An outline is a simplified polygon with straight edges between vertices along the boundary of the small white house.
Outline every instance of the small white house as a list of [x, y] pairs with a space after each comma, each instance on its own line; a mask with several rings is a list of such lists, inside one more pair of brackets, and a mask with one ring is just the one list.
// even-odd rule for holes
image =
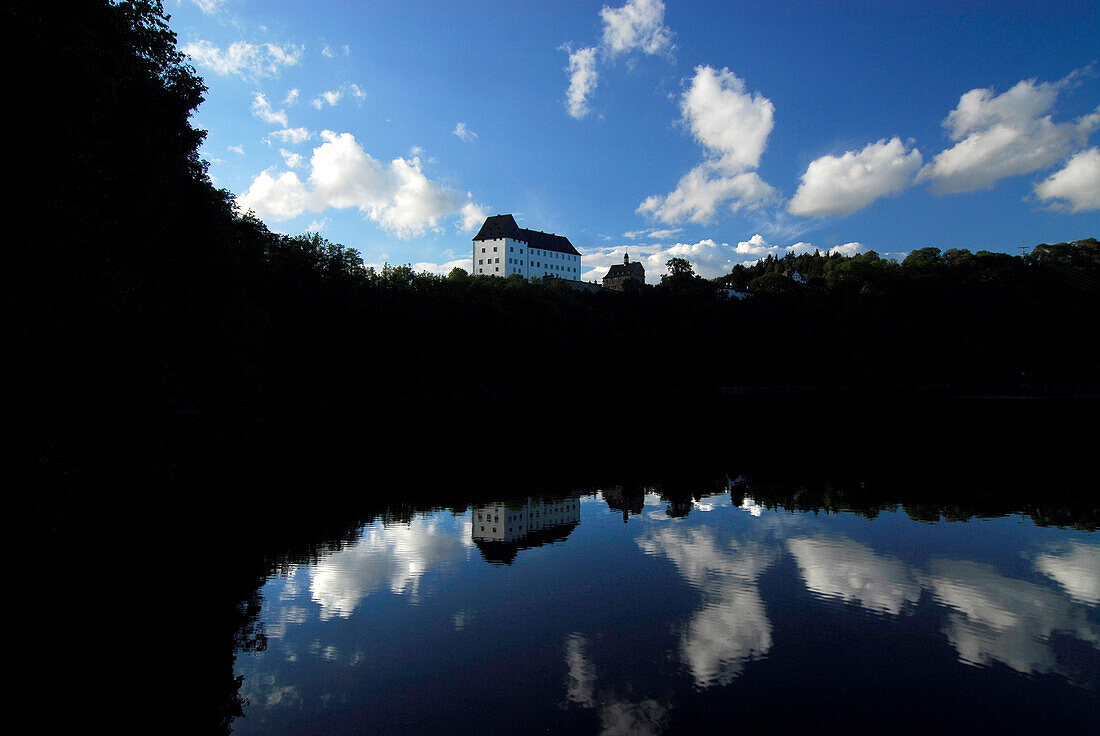
[[566, 237], [550, 233], [520, 228], [511, 214], [489, 216], [473, 239], [472, 274], [506, 277], [515, 273], [525, 278], [550, 276], [575, 281], [580, 280], [581, 266], [581, 255]]

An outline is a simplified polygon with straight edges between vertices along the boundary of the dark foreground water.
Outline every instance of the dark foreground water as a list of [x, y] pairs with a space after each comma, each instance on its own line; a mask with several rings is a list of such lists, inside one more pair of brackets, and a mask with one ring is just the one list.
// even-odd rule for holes
[[74, 477], [81, 505], [48, 529], [9, 514], [8, 552], [14, 706], [44, 732], [79, 732], [102, 722], [113, 732], [252, 735], [345, 734], [792, 734], [1100, 734], [1100, 498], [1095, 467], [1097, 398], [964, 396], [932, 393], [621, 396], [589, 397], [581, 411], [553, 401], [410, 406], [273, 422], [266, 434], [165, 486], [128, 482], [126, 467], [105, 481]]
[[746, 478], [724, 478], [724, 487], [670, 500], [655, 488], [619, 486], [530, 496], [374, 521], [305, 563], [289, 564], [269, 576], [261, 591], [266, 650], [238, 655], [236, 669], [247, 704], [232, 728], [238, 734], [481, 733], [980, 733], [1098, 732], [1100, 723], [1100, 539], [1093, 533], [1062, 526], [1041, 526], [1020, 513], [964, 520], [917, 521], [901, 506], [879, 511], [794, 511], [762, 505]]

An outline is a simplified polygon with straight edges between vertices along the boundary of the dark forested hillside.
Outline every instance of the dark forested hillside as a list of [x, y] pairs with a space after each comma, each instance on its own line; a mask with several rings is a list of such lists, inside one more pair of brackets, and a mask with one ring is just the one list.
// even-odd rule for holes
[[[177, 48], [160, 0], [60, 3], [14, 0], [0, 10], [21, 58], [42, 72], [16, 79], [16, 168], [29, 176], [14, 201], [15, 227], [4, 272], [5, 310], [11, 334], [4, 416], [13, 442], [5, 448], [21, 493], [22, 518], [59, 519], [72, 513], [92, 482], [122, 498], [151, 481], [170, 495], [171, 480], [228, 448], [246, 443], [271, 421], [446, 400], [467, 411], [490, 398], [548, 411], [620, 392], [682, 391], [731, 386], [885, 386], [939, 384], [1025, 387], [1100, 383], [1096, 345], [1100, 316], [1100, 252], [1095, 239], [1036, 247], [1025, 257], [960, 249], [915, 251], [900, 264], [868, 255], [803, 255], [738, 267], [716, 284], [681, 269], [657, 286], [602, 293], [575, 292], [563, 284], [416, 274], [406, 265], [366, 270], [356, 252], [315, 235], [283, 237], [234, 207], [232, 193], [212, 187], [198, 152], [204, 134], [190, 122], [206, 88]], [[719, 297], [717, 284], [750, 289], [755, 295], [742, 301]]]

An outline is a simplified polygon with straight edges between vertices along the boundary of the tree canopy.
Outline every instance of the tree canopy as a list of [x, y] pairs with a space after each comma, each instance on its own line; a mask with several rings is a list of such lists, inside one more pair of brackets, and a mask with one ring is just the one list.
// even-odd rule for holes
[[[25, 60], [70, 83], [68, 96], [47, 93], [20, 77], [14, 83], [36, 103], [14, 118], [26, 140], [44, 138], [54, 144], [18, 152], [32, 180], [15, 197], [25, 228], [3, 274], [13, 333], [8, 428], [19, 440], [4, 449], [24, 486], [51, 489], [31, 504], [47, 515], [68, 507], [87, 477], [114, 479], [117, 498], [250, 437], [274, 415], [363, 410], [377, 403], [506, 395], [536, 397], [549, 386], [639, 391], [795, 383], [816, 385], [1085, 383], [1100, 380], [1096, 349], [1100, 268], [1097, 240], [1038, 245], [1024, 257], [958, 248], [920, 248], [899, 264], [870, 253], [849, 256], [819, 252], [766, 258], [713, 280], [700, 278], [688, 258], [672, 257], [658, 287], [636, 285], [620, 294], [574, 291], [560, 278], [549, 283], [473, 277], [458, 267], [445, 277], [419, 273], [406, 263], [367, 269], [356, 251], [312, 233], [293, 236], [272, 233], [258, 219], [235, 211], [232, 194], [212, 186], [198, 152], [204, 134], [190, 123], [206, 87], [178, 50], [161, 3], [154, 0], [61, 4], [14, 0], [0, 9]], [[718, 285], [755, 292], [744, 302], [719, 297]]]

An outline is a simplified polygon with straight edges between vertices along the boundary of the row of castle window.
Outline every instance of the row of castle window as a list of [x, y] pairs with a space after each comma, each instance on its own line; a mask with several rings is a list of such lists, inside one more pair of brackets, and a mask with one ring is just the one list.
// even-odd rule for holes
[[[558, 512], [563, 510], [572, 508], [575, 504], [573, 503], [566, 503], [549, 506], [544, 509], [549, 513]], [[499, 514], [495, 514], [484, 513], [484, 521], [492, 521], [499, 522]], [[515, 514], [511, 515], [506, 515], [506, 521], [517, 521], [522, 519], [522, 514]], [[539, 516], [541, 512], [538, 508], [528, 513], [534, 516]], [[479, 521], [483, 520], [483, 513], [478, 511], [477, 518]]]
[[[545, 264], [545, 267], [541, 262], [537, 261], [532, 263], [532, 266], [540, 268], [544, 267], [551, 270], [558, 270], [572, 273], [576, 273], [577, 269], [574, 267], [559, 266], [554, 264]], [[509, 258], [506, 261], [511, 264], [523, 265], [523, 261], [519, 259]], [[489, 259], [491, 264], [494, 262], [499, 263], [499, 257], [494, 261], [493, 259]], [[482, 259], [479, 259], [479, 265], [482, 265]], [[513, 269], [514, 272], [518, 272], [520, 269]]]
[[[484, 520], [499, 522], [499, 515], [489, 514], [484, 514]], [[521, 515], [506, 515], [506, 521], [516, 521], [521, 519]], [[480, 512], [476, 515], [479, 521], [483, 520], [483, 514]], [[537, 515], [537, 511], [534, 513]]]
[[[547, 256], [553, 258], [561, 258], [571, 260], [577, 260], [578, 256], [557, 253], [550, 251], [544, 251], [536, 249], [532, 249], [532, 255], [538, 255]], [[515, 252], [514, 246], [509, 246], [509, 252]], [[493, 246], [492, 251], [497, 252], [498, 250], [497, 246]], [[482, 247], [481, 252], [486, 254], [486, 248]], [[523, 249], [521, 247], [518, 252], [522, 255]]]

